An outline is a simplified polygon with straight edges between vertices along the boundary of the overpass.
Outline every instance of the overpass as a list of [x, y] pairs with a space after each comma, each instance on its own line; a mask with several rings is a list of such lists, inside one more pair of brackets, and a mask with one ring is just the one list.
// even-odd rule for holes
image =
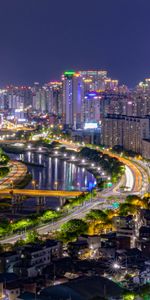
[[77, 197], [82, 195], [84, 193], [80, 191], [73, 191], [55, 190], [45, 190], [27, 189], [2, 189], [4, 190], [0, 190], [0, 196], [12, 195], [17, 196], [17, 195], [20, 196], [38, 197], [53, 197], [70, 198]]

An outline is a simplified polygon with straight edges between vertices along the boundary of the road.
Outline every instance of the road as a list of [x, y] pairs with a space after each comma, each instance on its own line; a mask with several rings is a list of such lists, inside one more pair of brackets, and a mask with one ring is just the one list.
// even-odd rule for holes
[[[147, 190], [146, 185], [144, 189], [143, 175], [146, 179], [147, 177], [146, 181], [148, 182], [148, 178], [147, 174], [143, 168], [138, 166], [136, 163], [131, 160], [120, 156], [120, 155], [112, 153], [112, 152], [107, 149], [103, 149], [105, 150], [99, 150], [103, 153], [116, 158], [123, 163], [126, 167], [125, 176], [126, 176], [125, 183], [126, 181], [125, 185], [131, 189], [129, 191], [135, 194], [138, 193], [136, 194], [146, 193]], [[59, 140], [60, 143], [67, 147], [76, 150], [74, 151], [79, 151], [80, 147], [82, 147], [77, 144], [64, 140]], [[96, 146], [91, 145], [91, 148], [93, 148], [98, 150]]]
[[[104, 150], [106, 151], [103, 152], [106, 153], [111, 156], [115, 157], [125, 164], [126, 168], [125, 177], [121, 179], [121, 183], [118, 183], [116, 186], [103, 191], [102, 193], [98, 194], [96, 198], [91, 201], [87, 202], [86, 205], [76, 208], [66, 216], [62, 217], [59, 221], [42, 226], [36, 230], [41, 234], [43, 234], [54, 231], [59, 229], [61, 225], [73, 218], [83, 218], [87, 213], [89, 211], [95, 207], [101, 207], [101, 209], [106, 209], [110, 204], [110, 200], [107, 204], [106, 200], [106, 196], [108, 197], [117, 194], [118, 194], [123, 201], [123, 198], [129, 194], [134, 193], [141, 194], [141, 195], [147, 192], [148, 184], [148, 177], [147, 172], [141, 167], [143, 166], [139, 166], [134, 162], [126, 158], [121, 157], [117, 154], [113, 154], [109, 151]], [[21, 234], [6, 238], [3, 240], [1, 240], [1, 243], [15, 243], [18, 239], [23, 238], [25, 238], [25, 233]], [[121, 193], [119, 189], [121, 184], [124, 182], [124, 179], [129, 186], [130, 186], [131, 190], [126, 193]], [[79, 146], [76, 145], [71, 143], [71, 147], [72, 149], [76, 149], [77, 152], [79, 147]], [[65, 145], [67, 144], [63, 141], [61, 142]], [[19, 190], [18, 194], [21, 191]], [[112, 203], [114, 202], [112, 199]], [[70, 142], [69, 145], [70, 147]]]
[[[106, 197], [102, 194], [98, 195], [100, 196], [92, 200], [84, 203], [85, 204], [81, 206], [76, 209], [76, 208], [69, 213], [68, 215], [63, 217], [59, 220], [55, 222], [52, 222], [46, 225], [44, 225], [36, 229], [39, 234], [44, 234], [58, 230], [64, 223], [72, 219], [77, 218], [82, 218], [92, 209], [99, 207], [102, 209], [106, 209], [111, 203], [109, 202], [114, 202], [113, 200], [109, 200], [107, 205], [106, 201]], [[1, 244], [10, 243], [14, 244], [17, 240], [21, 239], [24, 239], [26, 234], [25, 233], [21, 233], [4, 239], [0, 241]], [[112, 190], [110, 190], [108, 195], [112, 195]]]
[[10, 161], [8, 165], [8, 166], [10, 169], [10, 170], [7, 176], [6, 176], [0, 180], [0, 193], [2, 193], [4, 189], [9, 189], [10, 191], [10, 187], [12, 187], [17, 183], [21, 182], [23, 180], [27, 173], [27, 169], [26, 165], [23, 164], [19, 162], [15, 161]]
[[7, 140], [6, 138], [4, 139], [0, 139], [0, 144], [17, 144], [15, 143], [21, 144], [19, 143], [24, 144], [28, 143], [27, 142], [26, 140], [17, 140], [13, 139]]

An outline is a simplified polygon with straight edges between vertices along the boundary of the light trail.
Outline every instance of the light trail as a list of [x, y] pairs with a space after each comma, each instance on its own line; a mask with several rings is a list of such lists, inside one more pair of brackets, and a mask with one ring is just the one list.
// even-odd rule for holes
[[127, 191], [132, 191], [134, 186], [134, 177], [132, 172], [130, 168], [126, 165], [125, 168], [125, 174], [126, 180], [125, 187]]

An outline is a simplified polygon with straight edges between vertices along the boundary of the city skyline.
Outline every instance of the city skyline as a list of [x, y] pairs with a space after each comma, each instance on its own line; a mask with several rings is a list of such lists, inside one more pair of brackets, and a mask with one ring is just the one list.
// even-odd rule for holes
[[7, 84], [28, 85], [34, 81], [45, 82], [58, 79], [65, 69], [85, 70], [90, 69], [108, 69], [112, 78], [119, 78], [121, 84], [126, 84], [130, 87], [134, 86], [143, 78], [149, 77], [149, 71], [150, 67], [149, 58], [149, 51], [150, 45], [148, 41], [148, 35], [150, 24], [148, 15], [150, 4], [148, 0], [144, 0], [122, 1], [117, 0], [113, 1], [95, 1], [94, 5], [91, 5], [90, 0], [86, 1], [71, 3], [67, 0], [64, 2], [56, 1], [52, 3], [48, 0], [43, 1], [37, 0], [33, 0], [29, 2], [15, 0], [11, 2], [7, 0], [1, 1], [0, 22], [0, 32], [1, 36], [0, 59], [1, 68], [0, 77], [0, 87]]
[[150, 0], [78, 0], [74, 1], [64, 0], [1, 0], [0, 15], [0, 200], [0, 300], [46, 300], [129, 300], [150, 299], [150, 123], [150, 62], [149, 58], [150, 46], [149, 38], [150, 23], [149, 18]]

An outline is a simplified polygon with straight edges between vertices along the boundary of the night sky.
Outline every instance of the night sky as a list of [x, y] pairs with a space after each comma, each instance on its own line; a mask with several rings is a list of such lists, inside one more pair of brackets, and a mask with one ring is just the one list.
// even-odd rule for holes
[[70, 69], [107, 69], [111, 77], [115, 79], [119, 79], [121, 83], [125, 83], [132, 87], [138, 82], [146, 77], [150, 77], [150, 0], [0, 0], [0, 86], [8, 84], [31, 84], [35, 81], [46, 82], [52, 80], [58, 80], [63, 70]]

